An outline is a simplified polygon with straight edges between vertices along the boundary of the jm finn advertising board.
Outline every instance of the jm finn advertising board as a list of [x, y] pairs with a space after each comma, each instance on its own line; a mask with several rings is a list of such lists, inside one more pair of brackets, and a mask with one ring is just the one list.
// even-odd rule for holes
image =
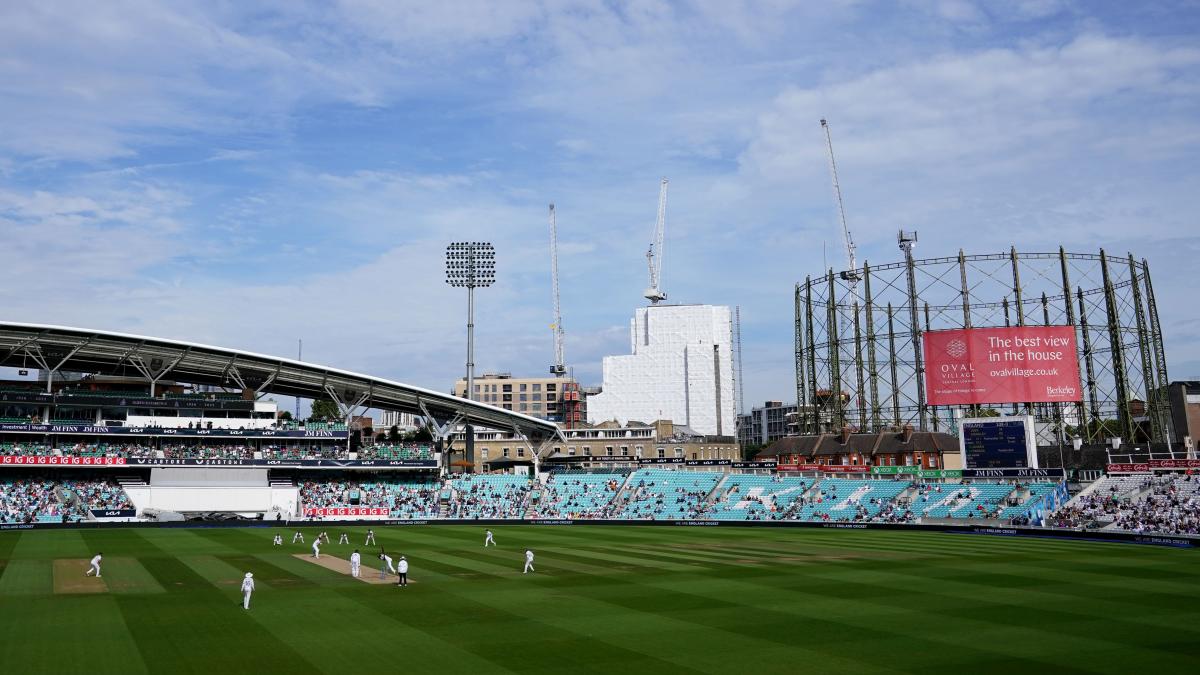
[[1082, 400], [1077, 349], [1074, 328], [1070, 326], [1028, 326], [931, 331], [923, 334], [927, 402], [931, 405], [957, 405], [1037, 402], [1074, 402]]

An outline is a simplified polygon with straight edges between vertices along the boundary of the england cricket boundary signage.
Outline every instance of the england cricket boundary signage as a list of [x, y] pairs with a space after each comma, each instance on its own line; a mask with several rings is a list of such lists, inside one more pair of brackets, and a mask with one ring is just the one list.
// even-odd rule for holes
[[[975, 524], [896, 524], [851, 522], [680, 520], [596, 520], [530, 519], [490, 520], [438, 519], [434, 520], [400, 519], [373, 520], [362, 519], [337, 521], [337, 527], [350, 526], [376, 527], [387, 526], [416, 527], [450, 525], [491, 527], [509, 525], [560, 526], [651, 527], [655, 526], [721, 528], [735, 527], [802, 528], [816, 528], [838, 530], [868, 530], [919, 531], [998, 536], [1099, 541], [1190, 548], [1200, 548], [1200, 536], [1141, 533], [1101, 530], [1079, 530]], [[104, 523], [100, 522], [0, 524], [0, 530], [57, 529], [96, 529], [116, 527], [155, 528], [279, 528], [283, 523], [276, 521], [249, 521], [202, 522], [198, 521], [172, 522]], [[319, 527], [332, 521], [289, 521], [287, 527]]]

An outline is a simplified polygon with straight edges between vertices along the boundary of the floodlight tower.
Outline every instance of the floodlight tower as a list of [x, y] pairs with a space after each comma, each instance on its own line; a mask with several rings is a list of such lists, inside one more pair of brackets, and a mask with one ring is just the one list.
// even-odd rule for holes
[[468, 292], [467, 349], [467, 380], [466, 399], [474, 400], [473, 382], [474, 378], [474, 288], [490, 287], [495, 282], [495, 254], [493, 244], [486, 242], [453, 242], [446, 247], [446, 282], [453, 287], [466, 287]]
[[[447, 245], [446, 258], [446, 281], [450, 286], [467, 288], [468, 293], [466, 398], [474, 401], [474, 289], [492, 286], [495, 280], [495, 254], [493, 245], [488, 242], [455, 242]], [[473, 425], [467, 424], [465, 428], [465, 461], [473, 466], [474, 462], [474, 440]]]

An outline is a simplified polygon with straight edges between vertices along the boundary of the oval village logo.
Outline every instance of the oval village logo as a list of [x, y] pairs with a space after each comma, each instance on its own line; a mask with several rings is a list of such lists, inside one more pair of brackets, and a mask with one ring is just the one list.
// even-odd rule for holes
[[960, 359], [967, 354], [967, 345], [960, 339], [956, 338], [948, 342], [946, 346], [946, 352], [952, 357]]

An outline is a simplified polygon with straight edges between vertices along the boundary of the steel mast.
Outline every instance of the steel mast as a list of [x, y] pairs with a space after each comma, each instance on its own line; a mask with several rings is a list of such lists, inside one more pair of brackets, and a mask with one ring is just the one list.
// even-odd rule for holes
[[562, 323], [560, 300], [557, 243], [556, 213], [554, 204], [552, 202], [549, 206], [551, 266], [552, 280], [553, 308], [553, 321], [551, 325], [554, 341], [554, 350], [555, 360], [549, 372], [559, 378], [566, 374], [564, 351], [564, 331]]

